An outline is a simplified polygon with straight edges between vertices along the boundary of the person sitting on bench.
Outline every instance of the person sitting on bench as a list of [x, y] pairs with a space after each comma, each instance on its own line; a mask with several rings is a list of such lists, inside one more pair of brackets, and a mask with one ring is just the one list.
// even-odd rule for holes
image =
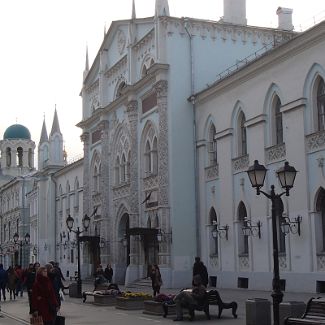
[[[202, 279], [200, 275], [195, 275], [193, 278], [193, 285], [192, 290], [183, 290], [175, 296], [174, 300], [176, 307], [176, 319], [173, 321], [183, 321], [183, 308], [189, 309], [190, 315], [190, 319], [193, 320], [194, 316], [194, 309], [198, 306], [205, 310], [204, 306], [208, 306], [206, 287], [202, 283]], [[209, 319], [209, 314], [207, 314], [207, 315]]]

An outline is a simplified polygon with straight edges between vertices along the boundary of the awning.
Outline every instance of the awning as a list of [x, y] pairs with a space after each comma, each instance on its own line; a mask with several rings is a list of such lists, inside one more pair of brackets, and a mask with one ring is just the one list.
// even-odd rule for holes
[[135, 227], [133, 228], [129, 228], [127, 231], [127, 235], [157, 235], [158, 233], [158, 229], [152, 228], [147, 228]]

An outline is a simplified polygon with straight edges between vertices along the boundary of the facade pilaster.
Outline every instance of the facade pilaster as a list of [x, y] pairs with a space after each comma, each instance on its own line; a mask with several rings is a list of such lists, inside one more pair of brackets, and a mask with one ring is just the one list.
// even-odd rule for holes
[[169, 169], [168, 163], [169, 159], [168, 144], [168, 121], [167, 102], [168, 84], [166, 80], [162, 80], [153, 85], [157, 94], [157, 101], [159, 120], [158, 158], [158, 201], [160, 221], [159, 219], [161, 230], [165, 233], [164, 240], [160, 243], [159, 252], [159, 265], [167, 267], [171, 265], [171, 260], [170, 256], [172, 237], [170, 221], [169, 194]]
[[[127, 105], [127, 112], [129, 121], [130, 129], [130, 144], [131, 148], [130, 161], [130, 214], [129, 212], [130, 220], [130, 228], [138, 226], [139, 222], [139, 205], [138, 192], [139, 188], [138, 167], [138, 134], [137, 136], [138, 128], [138, 102], [135, 100], [131, 100]], [[130, 265], [137, 265], [139, 262], [139, 256], [138, 245], [134, 240], [130, 240]]]
[[101, 144], [102, 148], [101, 171], [100, 185], [101, 201], [101, 219], [100, 236], [105, 239], [105, 244], [101, 251], [101, 260], [103, 264], [109, 263], [110, 259], [110, 247], [108, 244], [108, 239], [113, 237], [112, 228], [112, 223], [110, 211], [110, 189], [111, 187], [109, 174], [110, 170], [110, 152], [109, 123], [106, 119], [100, 122], [99, 127], [101, 131]]
[[89, 215], [90, 211], [89, 212], [90, 202], [90, 174], [89, 176], [90, 171], [89, 166], [90, 162], [89, 151], [89, 144], [90, 136], [88, 132], [84, 132], [81, 136], [81, 140], [84, 144], [83, 148], [84, 152], [84, 159], [83, 180], [83, 213]]

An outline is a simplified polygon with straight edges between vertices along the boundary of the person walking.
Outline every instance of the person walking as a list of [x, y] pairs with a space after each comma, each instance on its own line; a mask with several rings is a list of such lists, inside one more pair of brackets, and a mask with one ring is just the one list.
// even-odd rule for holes
[[202, 283], [206, 288], [208, 284], [208, 274], [207, 269], [203, 262], [200, 259], [200, 257], [195, 257], [195, 262], [193, 266], [193, 279], [195, 275], [200, 275], [202, 280]]
[[0, 302], [1, 300], [1, 292], [4, 302], [6, 299], [6, 288], [8, 279], [8, 275], [6, 271], [4, 270], [3, 265], [4, 264], [0, 264]]
[[113, 270], [110, 264], [107, 264], [107, 266], [104, 271], [104, 275], [108, 282], [111, 283], [112, 281], [113, 274]]
[[59, 309], [59, 304], [56, 297], [52, 284], [47, 274], [47, 267], [41, 267], [37, 269], [36, 278], [35, 282], [32, 287], [32, 302], [33, 316], [41, 315], [43, 320], [44, 325], [54, 325], [55, 323], [56, 314]]
[[35, 281], [36, 277], [36, 271], [35, 264], [31, 263], [30, 263], [25, 273], [25, 280], [24, 284], [25, 284], [28, 296], [29, 308], [29, 314], [31, 314], [33, 313], [32, 306], [32, 287]]
[[16, 296], [18, 297], [19, 293], [21, 298], [22, 296], [23, 298], [23, 270], [21, 266], [22, 265], [16, 265], [14, 269], [15, 273], [17, 277], [16, 290]]
[[160, 270], [157, 264], [154, 264], [152, 267], [150, 274], [150, 276], [152, 283], [153, 295], [155, 298], [156, 294], [159, 294], [160, 292], [160, 288], [162, 284], [162, 279], [161, 275]]
[[10, 300], [12, 300], [12, 296], [15, 301], [16, 297], [16, 288], [18, 280], [18, 278], [15, 272], [13, 267], [11, 266], [10, 266], [7, 271], [8, 275], [8, 280], [7, 285], [8, 291], [9, 289]]

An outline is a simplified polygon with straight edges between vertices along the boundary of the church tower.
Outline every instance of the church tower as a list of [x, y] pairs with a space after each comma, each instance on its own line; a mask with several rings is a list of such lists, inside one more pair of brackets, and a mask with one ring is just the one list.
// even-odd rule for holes
[[42, 127], [41, 135], [40, 140], [38, 147], [38, 169], [41, 170], [47, 165], [49, 158], [49, 144], [47, 131], [45, 121], [45, 119], [44, 119]]
[[24, 175], [34, 170], [34, 155], [35, 143], [31, 139], [31, 135], [29, 130], [25, 126], [18, 124], [14, 124], [7, 128], [3, 136], [3, 140], [0, 141], [1, 159], [1, 171], [3, 175], [14, 177]]
[[64, 166], [64, 157], [63, 152], [64, 154], [63, 145], [63, 137], [61, 132], [60, 129], [57, 112], [56, 107], [55, 110], [54, 115], [51, 132], [49, 136], [49, 143], [50, 163], [51, 165], [55, 165]]
[[38, 148], [38, 169], [41, 170], [49, 166], [65, 166], [66, 162], [63, 145], [63, 137], [60, 128], [58, 118], [57, 111], [55, 108], [53, 121], [51, 131], [49, 137], [48, 135], [45, 121], [44, 119], [39, 143]]

